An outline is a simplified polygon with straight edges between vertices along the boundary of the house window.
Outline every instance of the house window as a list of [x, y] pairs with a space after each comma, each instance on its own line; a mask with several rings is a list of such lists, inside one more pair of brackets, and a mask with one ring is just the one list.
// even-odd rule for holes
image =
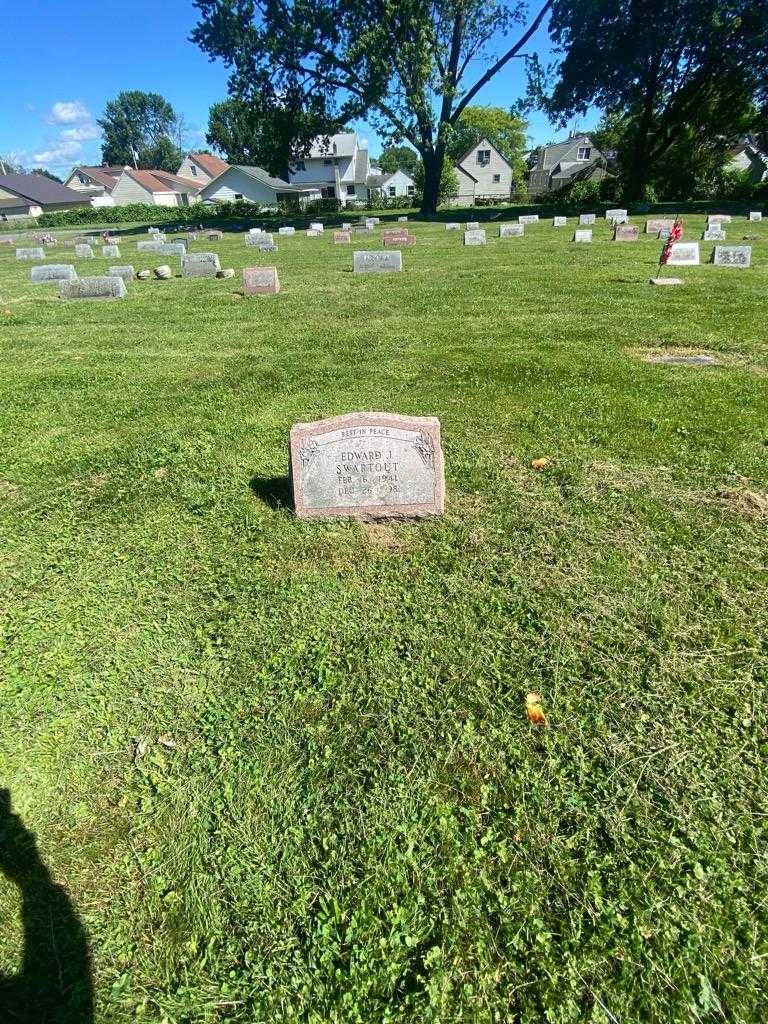
[[390, 197], [395, 197], [396, 195], [396, 187], [394, 186], [389, 186], [388, 189], [388, 193]]
[[197, 171], [196, 167], [192, 164], [190, 164], [190, 169], [192, 176], [196, 177], [197, 175]]
[[321, 197], [331, 199], [335, 198], [335, 188], [331, 186], [332, 187], [323, 187], [321, 190]]
[[241, 200], [244, 198], [243, 194], [237, 193], [235, 193], [235, 199], [237, 200]]
[[500, 183], [500, 174], [494, 174], [493, 177], [493, 183]]
[[477, 150], [477, 164], [480, 166], [487, 166], [490, 162], [491, 155], [491, 151], [489, 150]]
[[325, 167], [326, 166], [333, 166], [333, 160], [331, 159], [324, 159], [323, 163]]
[[356, 193], [354, 184], [347, 184], [346, 189], [346, 194], [349, 196], [355, 196]]
[[590, 160], [591, 151], [591, 147], [580, 147], [577, 152], [577, 160], [581, 161]]
[[407, 193], [410, 197], [411, 196], [415, 194], [415, 186], [411, 185], [407, 185]]

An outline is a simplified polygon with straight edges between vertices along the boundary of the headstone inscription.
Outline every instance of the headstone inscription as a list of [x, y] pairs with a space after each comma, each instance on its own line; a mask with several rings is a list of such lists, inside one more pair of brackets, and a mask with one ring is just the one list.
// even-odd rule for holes
[[278, 234], [287, 236], [295, 234], [295, 227], [289, 226], [283, 226], [278, 228]]
[[43, 247], [32, 247], [28, 248], [16, 248], [16, 260], [45, 260], [45, 252]]
[[709, 214], [708, 217], [708, 224], [714, 224], [731, 223], [732, 219], [731, 215], [717, 214]]
[[677, 242], [672, 244], [670, 254], [666, 265], [700, 265], [700, 251], [698, 242]]
[[576, 229], [574, 233], [573, 241], [579, 243], [587, 243], [592, 242], [592, 229]]
[[638, 240], [639, 236], [639, 229], [636, 225], [624, 224], [616, 224], [614, 231], [614, 241], [621, 242], [633, 242]]
[[480, 229], [479, 222], [466, 222], [466, 231], [475, 231]]
[[367, 218], [364, 223], [365, 229], [371, 230], [375, 227], [378, 222], [377, 219], [371, 218]]
[[760, 222], [762, 219], [762, 211], [749, 211], [749, 222]]
[[499, 224], [499, 238], [518, 237], [524, 236], [525, 229], [525, 225], [522, 223], [511, 224]]
[[711, 240], [722, 241], [726, 239], [726, 234], [718, 224], [712, 227], [707, 227], [703, 233], [702, 240], [708, 241]]
[[627, 220], [628, 212], [626, 209], [621, 209], [615, 208], [606, 210], [605, 215], [605, 220], [609, 222], [614, 220], [618, 223], [623, 223]]
[[646, 220], [645, 231], [646, 234], [654, 234], [658, 236], [658, 233], [663, 230], [669, 231], [674, 225], [674, 220], [666, 218], [653, 218]]
[[461, 225], [457, 222], [447, 222], [445, 225], [445, 230], [450, 231], [459, 230]]
[[121, 277], [125, 282], [132, 281], [135, 275], [135, 271], [133, 265], [121, 265], [117, 266], [112, 266], [107, 269], [107, 276]]
[[365, 520], [387, 518], [421, 518], [443, 514], [445, 500], [444, 465], [440, 439], [440, 424], [438, 418], [405, 416], [388, 413], [359, 412], [314, 422], [295, 424], [291, 430], [289, 464], [296, 516], [303, 519], [313, 519], [345, 517]]
[[524, 215], [518, 216], [518, 223], [524, 225], [537, 223], [539, 220], [539, 214], [533, 215]]
[[57, 282], [64, 280], [73, 280], [77, 278], [77, 274], [73, 265], [48, 264], [47, 265], [32, 267], [30, 271], [31, 283], [35, 284]]
[[344, 231], [351, 231], [352, 229], [352, 223], [350, 222], [343, 222], [341, 226], [341, 230]]
[[74, 254], [76, 258], [94, 258], [94, 253], [92, 247], [86, 244], [77, 244], [74, 248]]
[[273, 242], [271, 243], [263, 243], [259, 244], [257, 248], [261, 252], [278, 252], [278, 246]]
[[385, 247], [401, 246], [411, 247], [416, 244], [416, 236], [412, 234], [406, 229], [397, 230], [396, 228], [383, 231], [382, 240]]
[[277, 267], [247, 267], [243, 269], [243, 294], [250, 295], [278, 294], [280, 289]]
[[245, 243], [247, 246], [258, 247], [265, 244], [274, 244], [274, 239], [272, 233], [261, 232], [255, 233], [251, 232], [245, 236]]
[[667, 228], [663, 228], [658, 231], [657, 237], [659, 240], [663, 240], [665, 241], [669, 239], [671, 233], [671, 229]]
[[738, 245], [724, 246], [716, 245], [714, 249], [713, 260], [714, 265], [727, 267], [746, 268], [750, 267], [752, 247], [748, 245]]
[[128, 293], [123, 278], [112, 276], [93, 276], [70, 280], [63, 280], [59, 282], [59, 297], [64, 300], [95, 299], [111, 299], [124, 298]]
[[318, 232], [318, 233], [323, 232], [324, 228], [323, 224], [319, 222], [311, 222], [308, 229]]
[[113, 244], [102, 246], [102, 257], [107, 258], [119, 258], [120, 254], [119, 246]]
[[352, 240], [352, 234], [350, 230], [342, 230], [333, 232], [333, 242], [335, 245], [342, 244], [350, 244]]
[[408, 221], [408, 216], [398, 216], [397, 221], [403, 223], [409, 222]]
[[321, 233], [320, 231], [311, 228], [306, 230], [306, 237], [319, 237]]
[[182, 256], [181, 261], [181, 271], [182, 277], [197, 277], [210, 278], [215, 277], [217, 273], [221, 268], [218, 254], [214, 253], [195, 253]]
[[553, 227], [557, 228], [567, 226], [567, 217], [563, 216], [553, 216]]
[[175, 243], [161, 243], [160, 248], [156, 250], [159, 254], [167, 256], [175, 256], [173, 255], [184, 256], [186, 253], [186, 247], [184, 243], [179, 242]]
[[464, 231], [464, 245], [469, 246], [486, 245], [486, 234], [485, 230], [479, 229], [473, 229]]
[[168, 243], [156, 241], [139, 241], [137, 244], [137, 251], [140, 252], [161, 253], [163, 246]]
[[584, 213], [579, 215], [579, 225], [594, 225], [596, 221], [596, 215], [592, 213]]
[[402, 253], [398, 250], [389, 250], [385, 251], [354, 251], [353, 256], [353, 273], [379, 273], [396, 272], [402, 270]]

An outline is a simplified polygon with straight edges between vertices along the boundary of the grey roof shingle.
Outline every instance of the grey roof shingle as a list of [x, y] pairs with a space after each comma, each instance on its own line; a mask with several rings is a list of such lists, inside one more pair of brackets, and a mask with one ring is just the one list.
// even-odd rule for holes
[[9, 175], [0, 175], [0, 188], [12, 193], [39, 205], [69, 203], [81, 205], [90, 205], [89, 197], [39, 174], [11, 174]]

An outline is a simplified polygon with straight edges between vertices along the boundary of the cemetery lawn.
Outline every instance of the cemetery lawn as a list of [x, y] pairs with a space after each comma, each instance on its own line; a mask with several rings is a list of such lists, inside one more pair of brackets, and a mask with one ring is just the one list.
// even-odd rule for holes
[[[0, 780], [54, 878], [64, 886], [88, 934], [98, 1023], [489, 1022], [624, 1024], [763, 1021], [768, 1000], [766, 735], [768, 492], [768, 224], [733, 222], [727, 243], [753, 233], [753, 269], [675, 268], [683, 288], [650, 288], [659, 242], [613, 243], [599, 222], [592, 245], [573, 245], [569, 228], [526, 227], [526, 236], [464, 249], [459, 233], [411, 221], [418, 239], [400, 274], [352, 275], [352, 248], [381, 248], [378, 232], [347, 247], [296, 234], [268, 256], [246, 248], [240, 233], [190, 248], [217, 251], [236, 279], [133, 282], [125, 301], [59, 303], [55, 285], [33, 286], [10, 246], [0, 253]], [[299, 522], [290, 512], [286, 441], [291, 424], [361, 409], [440, 417], [446, 462], [446, 516], [424, 523]], [[0, 976], [19, 969], [23, 939], [19, 889], [0, 873]], [[246, 300], [238, 294], [242, 266], [276, 263], [283, 292]], [[61, 1024], [88, 1024], [74, 996], [56, 991], [67, 945], [46, 968]], [[120, 260], [75, 261], [81, 275], [126, 262], [140, 268], [180, 261], [135, 253], [135, 238], [121, 241]], [[643, 355], [712, 352], [718, 366], [662, 365]], [[531, 726], [524, 710], [528, 690], [540, 692], [550, 727]], [[699, 239], [704, 217], [687, 216], [685, 238]], [[48, 261], [74, 262], [61, 245]]]

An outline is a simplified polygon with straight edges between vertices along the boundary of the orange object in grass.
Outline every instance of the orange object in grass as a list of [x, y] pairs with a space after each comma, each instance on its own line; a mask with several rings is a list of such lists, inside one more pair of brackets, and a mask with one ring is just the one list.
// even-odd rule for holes
[[529, 721], [533, 724], [546, 726], [548, 723], [546, 715], [541, 705], [541, 697], [537, 692], [533, 691], [527, 694], [526, 699], [526, 710]]

